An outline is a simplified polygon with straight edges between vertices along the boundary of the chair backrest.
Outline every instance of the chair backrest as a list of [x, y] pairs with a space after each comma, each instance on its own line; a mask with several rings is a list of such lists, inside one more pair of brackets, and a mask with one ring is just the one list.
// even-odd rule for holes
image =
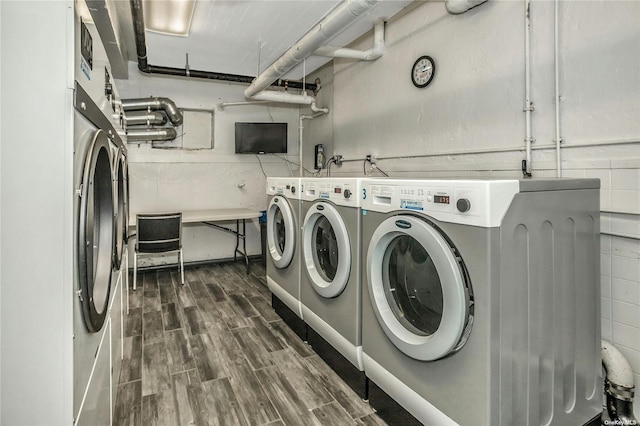
[[140, 253], [158, 253], [179, 250], [181, 247], [181, 235], [182, 213], [169, 213], [165, 214], [139, 214], [136, 216], [137, 232], [136, 251]]

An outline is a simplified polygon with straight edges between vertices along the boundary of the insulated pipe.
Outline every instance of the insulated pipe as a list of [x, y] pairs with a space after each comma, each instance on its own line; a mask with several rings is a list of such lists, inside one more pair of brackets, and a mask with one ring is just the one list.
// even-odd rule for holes
[[460, 14], [465, 12], [487, 1], [488, 0], [445, 0], [445, 6], [447, 10], [450, 14]]
[[130, 144], [132, 142], [149, 141], [166, 141], [175, 139], [177, 137], [177, 133], [174, 128], [170, 128], [164, 127], [166, 128], [142, 129], [127, 129], [127, 140]]
[[261, 92], [278, 79], [309, 56], [327, 41], [336, 35], [359, 17], [378, 4], [382, 0], [345, 0], [332, 11], [268, 68], [260, 74], [250, 86], [244, 91], [246, 98], [260, 99], [255, 96]]
[[370, 49], [364, 51], [353, 49], [328, 46], [324, 46], [319, 48], [313, 53], [314, 55], [331, 57], [336, 58], [344, 58], [364, 60], [373, 60], [377, 59], [383, 55], [385, 49], [384, 26], [384, 21], [377, 21], [374, 27], [374, 46]]
[[[206, 71], [149, 65], [147, 59], [147, 51], [142, 0], [130, 0], [130, 5], [132, 16], [139, 70], [144, 73], [197, 78], [251, 84], [255, 77]], [[308, 84], [304, 85], [298, 81], [278, 80], [271, 85], [276, 86], [310, 90], [315, 92], [318, 88], [316, 84]]]
[[601, 340], [601, 350], [602, 364], [606, 374], [605, 383], [606, 405], [606, 413], [609, 418], [610, 424], [633, 425], [637, 425], [638, 422], [633, 413], [634, 383], [634, 378], [632, 370], [629, 364], [623, 355], [609, 342]]
[[183, 120], [183, 116], [173, 101], [168, 98], [160, 97], [153, 97], [147, 98], [128, 99], [122, 100], [122, 106], [125, 111], [149, 110], [163, 110], [173, 125], [178, 126], [182, 124]]
[[274, 102], [279, 102], [303, 105], [310, 105], [315, 102], [315, 98], [304, 93], [299, 95], [286, 92], [276, 91], [264, 91], [257, 93], [250, 98], [256, 100]]
[[127, 126], [146, 125], [164, 125], [167, 123], [167, 119], [166, 115], [159, 111], [129, 111], [124, 114], [124, 118], [126, 122]]

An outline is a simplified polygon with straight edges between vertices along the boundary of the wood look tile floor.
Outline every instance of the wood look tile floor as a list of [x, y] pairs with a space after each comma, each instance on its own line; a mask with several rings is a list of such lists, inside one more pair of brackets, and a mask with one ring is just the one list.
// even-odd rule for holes
[[385, 425], [370, 406], [359, 398], [322, 360], [314, 351], [292, 332], [270, 306], [271, 296], [266, 284], [264, 267], [254, 262], [248, 276], [242, 263], [231, 263], [185, 268], [185, 286], [180, 286], [178, 269], [150, 271], [139, 274], [137, 292], [129, 291], [130, 312], [125, 319], [125, 350], [114, 415], [114, 424], [142, 426], [167, 425]]

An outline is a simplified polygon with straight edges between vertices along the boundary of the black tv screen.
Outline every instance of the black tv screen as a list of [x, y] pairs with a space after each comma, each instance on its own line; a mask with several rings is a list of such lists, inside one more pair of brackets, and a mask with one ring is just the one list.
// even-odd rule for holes
[[235, 122], [235, 154], [274, 153], [287, 153], [287, 123], [275, 123]]

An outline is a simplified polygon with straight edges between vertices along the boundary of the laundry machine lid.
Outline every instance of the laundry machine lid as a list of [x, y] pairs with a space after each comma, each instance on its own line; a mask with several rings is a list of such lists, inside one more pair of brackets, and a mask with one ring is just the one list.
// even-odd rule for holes
[[347, 284], [351, 266], [351, 248], [348, 233], [341, 215], [333, 205], [322, 201], [318, 201], [311, 205], [305, 217], [302, 232], [302, 242], [304, 265], [311, 282], [312, 287], [321, 297], [332, 298], [337, 296], [343, 291]]
[[295, 220], [291, 206], [285, 197], [274, 196], [269, 204], [267, 212], [267, 248], [271, 258], [275, 266], [280, 269], [288, 267], [292, 260], [294, 255], [296, 235]]
[[380, 325], [387, 336], [398, 349], [412, 358], [425, 361], [436, 360], [460, 349], [468, 337], [472, 320], [472, 294], [462, 261], [455, 253], [451, 245], [435, 227], [427, 221], [411, 215], [398, 215], [387, 218], [376, 229], [370, 241], [367, 258], [368, 291], [374, 311]]

